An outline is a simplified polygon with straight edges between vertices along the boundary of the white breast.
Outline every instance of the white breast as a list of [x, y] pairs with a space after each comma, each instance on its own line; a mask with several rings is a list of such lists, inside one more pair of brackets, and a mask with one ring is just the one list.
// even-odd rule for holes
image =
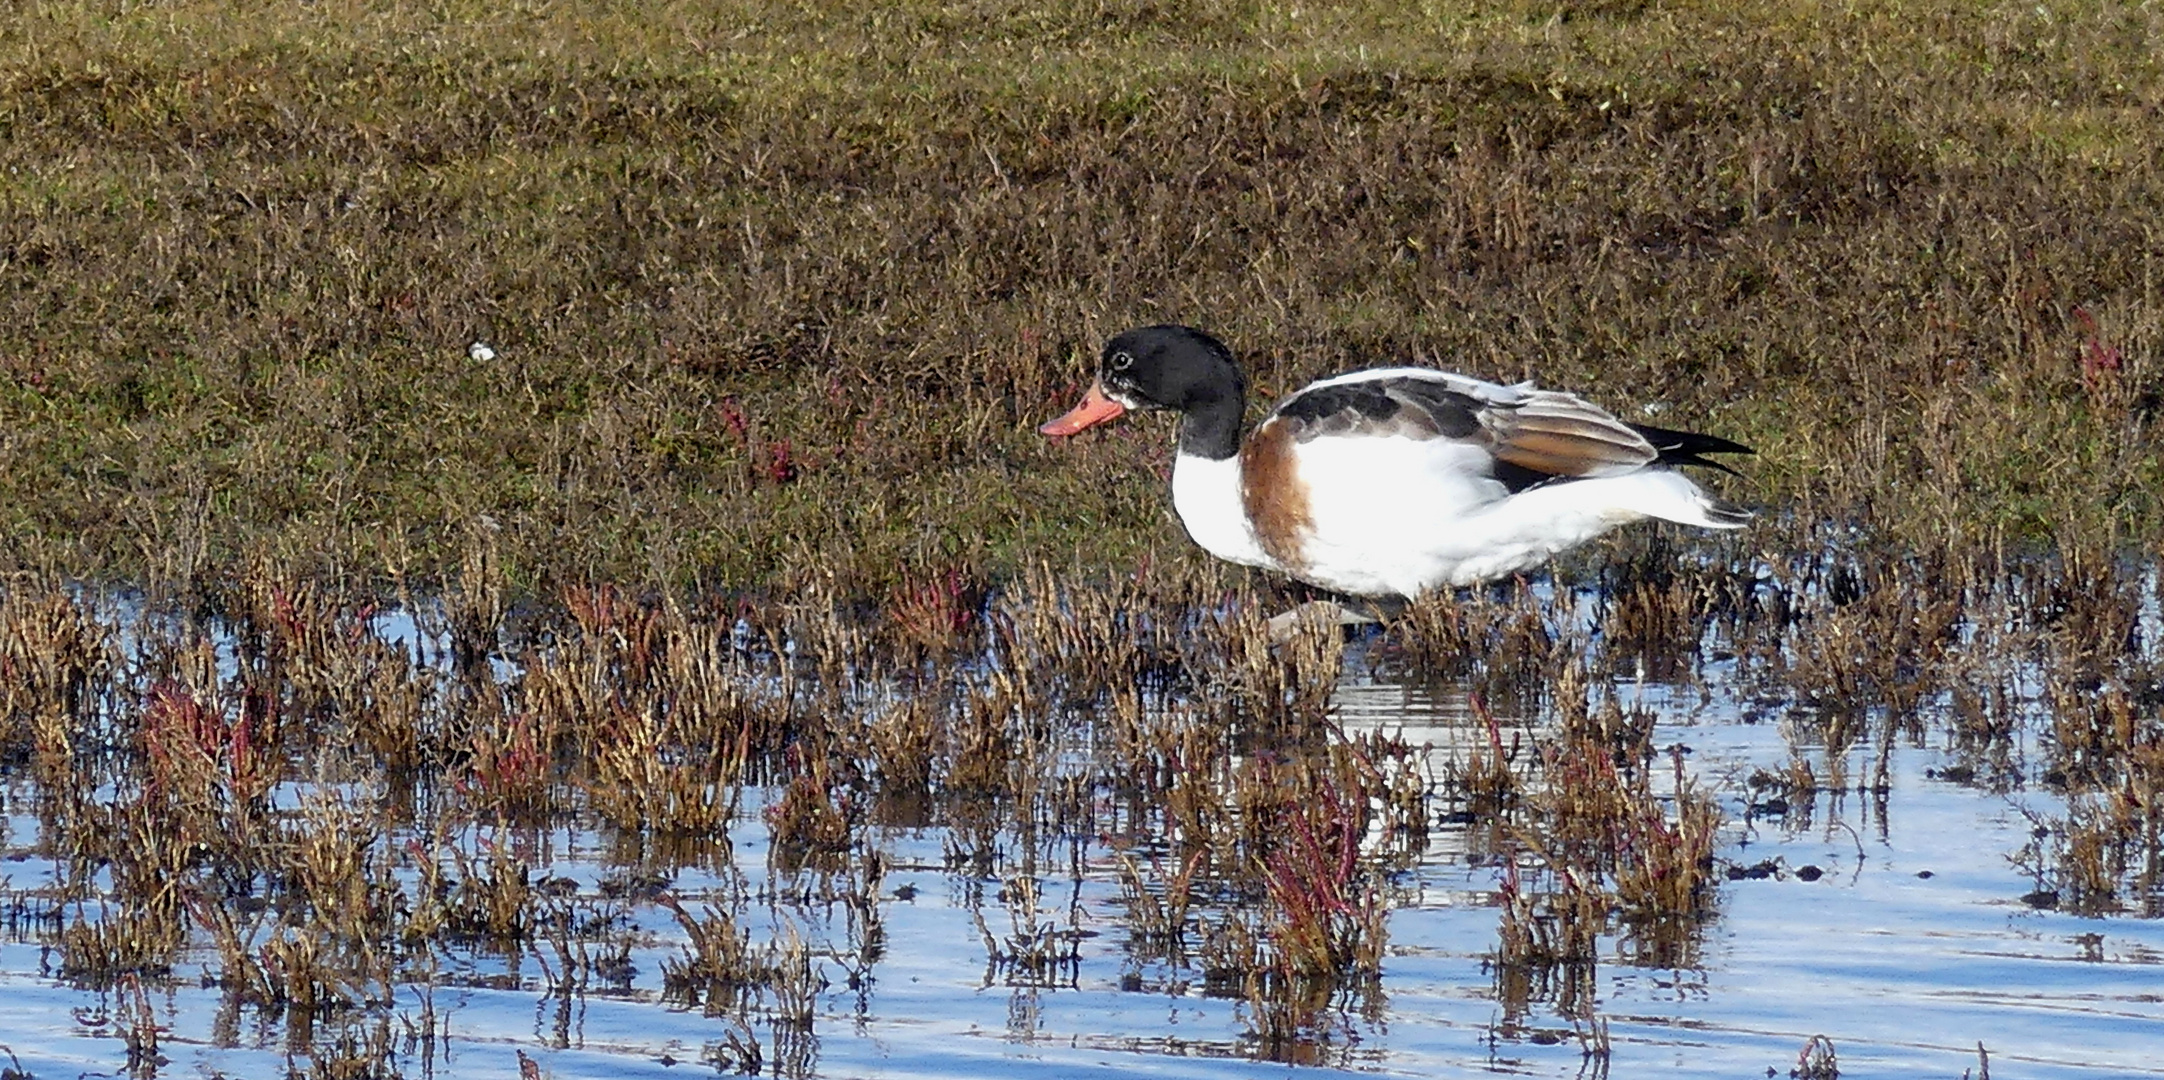
[[1277, 570], [1279, 565], [1266, 554], [1255, 537], [1242, 500], [1240, 458], [1236, 456], [1219, 461], [1182, 453], [1176, 457], [1172, 473], [1173, 505], [1190, 537], [1203, 549], [1224, 560]]

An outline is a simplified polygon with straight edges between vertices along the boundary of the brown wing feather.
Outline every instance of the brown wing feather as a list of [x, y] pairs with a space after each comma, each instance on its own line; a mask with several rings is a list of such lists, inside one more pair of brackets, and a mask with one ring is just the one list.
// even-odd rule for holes
[[1656, 461], [1658, 452], [1645, 437], [1600, 408], [1568, 394], [1535, 390], [1523, 404], [1514, 407], [1500, 406], [1483, 410], [1482, 421], [1494, 438], [1493, 451], [1499, 460], [1530, 470], [1555, 476], [1585, 477], [1617, 474], [1641, 468]]

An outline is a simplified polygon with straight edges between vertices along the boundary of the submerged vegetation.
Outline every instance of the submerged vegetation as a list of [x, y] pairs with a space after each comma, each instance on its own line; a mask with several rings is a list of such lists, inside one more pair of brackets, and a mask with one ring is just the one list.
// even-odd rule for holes
[[[199, 983], [220, 998], [217, 1040], [276, 1027], [296, 1074], [428, 1074], [447, 1045], [430, 990], [462, 979], [538, 990], [567, 1030], [573, 1004], [645, 992], [712, 1021], [703, 1063], [727, 1074], [815, 1072], [824, 993], [870, 990], [886, 952], [895, 834], [933, 829], [972, 912], [989, 986], [1072, 990], [1090, 937], [1118, 934], [1128, 989], [1240, 1001], [1247, 1056], [1340, 1064], [1386, 1003], [1392, 916], [1438, 837], [1493, 868], [1495, 1041], [1568, 1042], [1606, 1069], [1600, 971], [1696, 968], [1726, 888], [1822, 871], [1749, 857], [1738, 836], [1887, 829], [1896, 756], [1930, 746], [1946, 784], [2046, 795], [2006, 901], [2088, 916], [2164, 916], [2164, 685], [2157, 221], [2164, 220], [2164, 13], [2143, 4], [1293, 4], [1221, 2], [841, 6], [759, 3], [312, 5], [43, 0], [0, 21], [0, 770], [10, 811], [7, 940], [37, 943], [50, 978], [95, 991], [134, 1076], [161, 1067], [159, 992]], [[1734, 537], [1630, 531], [1532, 581], [1423, 600], [1369, 639], [1308, 625], [1274, 644], [1264, 618], [1301, 597], [1193, 552], [1160, 502], [1170, 434], [1145, 424], [1054, 446], [1032, 428], [1068, 404], [1104, 334], [1159, 319], [1205, 324], [1241, 352], [1265, 398], [1342, 368], [1411, 360], [1582, 389], [1626, 414], [1719, 431], [1761, 451], [1722, 491], [1765, 512]], [[1633, 690], [1721, 686], [1786, 740], [1787, 762], [1735, 777], [1694, 767], [1682, 716]], [[1332, 691], [1359, 664], [1463, 705], [1462, 738], [1442, 747], [1342, 722]], [[598, 881], [556, 872], [562, 835], [601, 843]], [[1078, 916], [1085, 881], [1116, 891], [1117, 926]], [[1812, 1038], [1796, 1068], [1834, 1070], [1833, 1041]]]
[[[2085, 596], [1980, 575], [1956, 591], [1873, 571], [1837, 551], [1746, 571], [1641, 540], [1627, 560], [1668, 566], [1657, 590], [1502, 588], [1419, 602], [1372, 640], [1308, 622], [1278, 645], [1264, 616], [1290, 597], [1216, 592], [1203, 569], [1110, 590], [1070, 587], [1044, 567], [1022, 573], [931, 638], [922, 620], [863, 611], [816, 589], [784, 599], [638, 597], [588, 586], [518, 609], [501, 606], [484, 557], [445, 599], [394, 612], [323, 589], [299, 569], [262, 564], [193, 615], [21, 585], [0, 602], [0, 708], [11, 797], [36, 825], [9, 853], [32, 868], [3, 894], [11, 928], [49, 950], [52, 978], [119, 998], [198, 978], [228, 1017], [285, 1025], [287, 1053], [319, 1075], [403, 1075], [438, 1039], [414, 993], [477, 978], [476, 963], [534, 964], [545, 1001], [635, 997], [642, 963], [664, 1003], [712, 1018], [708, 1060], [722, 1070], [809, 1075], [817, 1066], [822, 994], [842, 983], [868, 994], [883, 970], [897, 841], [927, 827], [944, 835], [945, 873], [967, 886], [990, 987], [1077, 988], [1084, 939], [1109, 929], [1052, 899], [1089, 881], [1116, 882], [1129, 989], [1226, 997], [1243, 1005], [1246, 1054], [1286, 1061], [1347, 1063], [1356, 1018], [1382, 1015], [1393, 914], [1438, 837], [1494, 869], [1496, 1039], [1555, 1042], [1554, 1016], [1593, 1061], [1610, 1054], [1598, 976], [1605, 968], [1696, 969], [1728, 883], [1773, 877], [1812, 882], [1820, 869], [1749, 860], [1734, 831], [1887, 830], [1891, 761], [1927, 741], [1943, 747], [1947, 782], [2054, 795], [2005, 884], [2002, 901], [2095, 915], [2164, 916], [2157, 712], [2135, 698], [2162, 682], [2155, 572], [2107, 570]], [[1665, 671], [1662, 685], [1776, 702], [1792, 759], [1785, 771], [1724, 778], [1687, 764], [1690, 717], [1648, 703], [1620, 667]], [[1465, 702], [1463, 736], [1444, 746], [1340, 719], [1332, 690], [1352, 662]], [[563, 877], [547, 837], [591, 835], [604, 876]], [[1887, 665], [1858, 643], [1921, 634]]]

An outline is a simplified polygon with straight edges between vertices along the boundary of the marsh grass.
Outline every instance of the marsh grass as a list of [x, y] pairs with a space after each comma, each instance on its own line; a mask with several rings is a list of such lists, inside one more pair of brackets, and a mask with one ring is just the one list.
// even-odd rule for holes
[[[1509, 588], [1417, 604], [1356, 655], [1343, 632], [1311, 623], [1273, 646], [1277, 592], [1219, 591], [1207, 573], [1114, 590], [1067, 586], [1041, 568], [986, 596], [955, 640], [932, 644], [815, 586], [798, 595], [679, 597], [582, 586], [550, 610], [476, 604], [416, 640], [393, 644], [369, 601], [307, 587], [266, 563], [213, 599], [221, 615], [98, 601], [76, 588], [19, 583], [0, 603], [11, 768], [40, 822], [30, 853], [53, 866], [50, 884], [11, 893], [12, 927], [54, 947], [63, 979], [106, 990], [174, 979], [197, 963], [233, 1012], [284, 1025], [293, 1047], [325, 1071], [397, 1067], [382, 1030], [401, 987], [433, 985], [456, 954], [536, 958], [550, 1000], [631, 992], [640, 911], [669, 911], [684, 943], [662, 968], [662, 996], [725, 1025], [715, 1060], [813, 1067], [821, 986], [872, 979], [884, 954], [881, 829], [941, 827], [951, 874], [972, 882], [989, 983], [1042, 992], [1075, 987], [1086, 939], [1104, 928], [1055, 885], [1111, 845], [1136, 977], [1239, 1000], [1253, 1054], [1286, 1061], [1334, 1061], [1380, 1001], [1399, 871], [1418, 866], [1438, 828], [1496, 864], [1498, 1038], [1546, 1040], [1545, 1011], [1591, 1032], [1601, 966], [1694, 967], [1724, 882], [1805, 869], [1723, 863], [1729, 805], [1791, 832], [1838, 824], [1858, 798], [1864, 826], [1887, 819], [1887, 759], [1937, 731], [1957, 760], [2010, 761], [2027, 781], [2063, 788], [2068, 811], [2038, 821], [2029, 902], [2101, 914], [2153, 910], [2156, 867], [2153, 647], [2092, 629], [2138, 622], [2154, 573], [2123, 563], [2041, 587], [2035, 563], [1943, 582], [1848, 572], [1832, 557], [1767, 568], [1744, 589], [1727, 563], [1677, 556], [1664, 587]], [[1789, 764], [1733, 783], [1694, 773], [1622, 670], [1659, 670], [1687, 690], [1711, 663], [1788, 708]], [[1468, 703], [1464, 740], [1449, 751], [1338, 723], [1329, 691], [1351, 658], [1435, 680]], [[593, 832], [615, 869], [592, 889], [544, 874], [534, 845], [561, 828]], [[769, 884], [750, 893], [731, 838], [747, 823], [766, 829]], [[799, 903], [846, 911], [845, 932], [814, 942], [780, 913]], [[1844, 641], [1913, 641], [1893, 667]], [[669, 883], [690, 866], [721, 884], [680, 900]], [[403, 754], [371, 754], [366, 732], [411, 731]], [[1808, 537], [1812, 523], [1769, 524]]]

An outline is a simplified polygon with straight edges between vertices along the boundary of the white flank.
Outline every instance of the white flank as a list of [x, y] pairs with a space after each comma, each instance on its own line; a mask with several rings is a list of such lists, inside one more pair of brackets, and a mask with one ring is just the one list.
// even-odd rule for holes
[[1309, 488], [1314, 530], [1305, 546], [1305, 579], [1327, 588], [1362, 595], [1389, 593], [1411, 596], [1434, 587], [1470, 585], [1531, 568], [1560, 552], [1629, 522], [1655, 517], [1695, 525], [1720, 527], [1707, 513], [1707, 497], [1687, 478], [1667, 468], [1557, 483], [1509, 497], [1501, 483], [1486, 477], [1486, 450], [1451, 441], [1386, 438], [1321, 439], [1295, 448], [1300, 471]]

